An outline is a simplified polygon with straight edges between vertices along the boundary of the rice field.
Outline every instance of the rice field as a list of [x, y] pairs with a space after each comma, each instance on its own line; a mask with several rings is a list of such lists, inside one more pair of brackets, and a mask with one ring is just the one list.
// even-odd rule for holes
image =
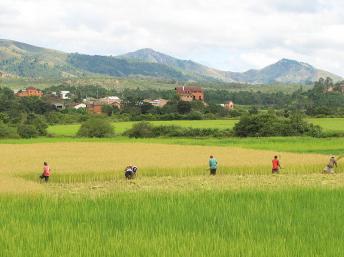
[[82, 257], [89, 256], [155, 256], [159, 257], [190, 256], [224, 257], [231, 256], [259, 257], [272, 256], [343, 256], [344, 246], [343, 242], [344, 210], [337, 205], [343, 200], [344, 190], [307, 190], [303, 189], [274, 192], [258, 191], [244, 191], [233, 193], [226, 192], [176, 193], [147, 193], [115, 194], [95, 199], [74, 196], [64, 197], [30, 196], [20, 198], [0, 197], [0, 233], [1, 257], [12, 257], [23, 256], [27, 257], [46, 256]]
[[[341, 243], [344, 233], [342, 229], [344, 209], [339, 206], [344, 199], [344, 169], [340, 163], [335, 175], [325, 175], [321, 172], [329, 157], [326, 151], [341, 151], [343, 139], [330, 142], [324, 139], [299, 138], [233, 139], [149, 139], [131, 140], [127, 138], [118, 137], [111, 139], [101, 139], [45, 138], [29, 140], [8, 140], [0, 142], [0, 257], [64, 256], [68, 257], [109, 256], [157, 256], [161, 257], [178, 256], [215, 256], [342, 256], [344, 248]], [[43, 161], [47, 161], [51, 166], [53, 174], [48, 184], [40, 183], [37, 176], [41, 173]], [[123, 170], [129, 163], [139, 166], [138, 178], [129, 182], [123, 178]], [[219, 160], [218, 176], [209, 177], [208, 158], [211, 153]], [[280, 156], [282, 168], [280, 175], [271, 175], [271, 159], [276, 154]]]

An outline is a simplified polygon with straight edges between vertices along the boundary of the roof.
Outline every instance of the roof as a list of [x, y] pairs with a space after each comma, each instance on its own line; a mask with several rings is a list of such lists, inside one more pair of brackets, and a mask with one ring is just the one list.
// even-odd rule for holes
[[34, 87], [30, 86], [31, 87], [27, 87], [26, 90], [38, 90], [38, 91], [40, 90]]
[[188, 93], [203, 92], [203, 89], [201, 87], [195, 86], [185, 86], [181, 87], [177, 87], [174, 89], [178, 92], [176, 93]]

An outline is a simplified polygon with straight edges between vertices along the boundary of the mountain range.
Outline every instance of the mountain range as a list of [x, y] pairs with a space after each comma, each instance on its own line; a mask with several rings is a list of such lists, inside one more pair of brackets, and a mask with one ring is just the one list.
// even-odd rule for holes
[[276, 63], [259, 70], [249, 70], [245, 72], [236, 72], [224, 71], [208, 67], [190, 60], [181, 60], [148, 48], [118, 56], [112, 56], [90, 55], [75, 53], [67, 53], [35, 46], [10, 40], [0, 40], [0, 72], [3, 77], [24, 77], [40, 79], [57, 78], [102, 76], [125, 77], [149, 77], [162, 78], [181, 81], [216, 82], [230, 82], [256, 84], [261, 84], [284, 83], [288, 84], [295, 83], [310, 83], [315, 81], [322, 77], [330, 77], [335, 81], [342, 80], [341, 77], [326, 71], [320, 70], [306, 63], [295, 61], [296, 60], [282, 59]]

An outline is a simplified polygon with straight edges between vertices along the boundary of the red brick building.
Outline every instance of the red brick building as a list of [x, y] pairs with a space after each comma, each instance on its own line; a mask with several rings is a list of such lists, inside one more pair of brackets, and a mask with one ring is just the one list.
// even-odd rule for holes
[[32, 87], [29, 87], [24, 90], [21, 90], [16, 93], [16, 96], [23, 97], [29, 97], [33, 96], [37, 97], [41, 97], [43, 96], [43, 92], [40, 90], [36, 88]]
[[175, 89], [177, 94], [180, 98], [180, 100], [185, 101], [193, 101], [195, 100], [200, 101], [204, 101], [204, 92], [202, 88], [201, 87], [193, 86], [184, 86], [182, 87], [176, 87]]
[[102, 108], [104, 104], [100, 103], [93, 103], [91, 104], [87, 104], [87, 111], [91, 113], [98, 114], [102, 114]]

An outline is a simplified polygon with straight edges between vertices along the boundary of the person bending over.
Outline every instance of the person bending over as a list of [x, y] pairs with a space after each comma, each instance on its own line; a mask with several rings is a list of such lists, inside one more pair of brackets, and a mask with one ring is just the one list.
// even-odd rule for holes
[[135, 166], [130, 165], [126, 167], [125, 170], [125, 177], [128, 179], [133, 179], [136, 175], [138, 168]]

